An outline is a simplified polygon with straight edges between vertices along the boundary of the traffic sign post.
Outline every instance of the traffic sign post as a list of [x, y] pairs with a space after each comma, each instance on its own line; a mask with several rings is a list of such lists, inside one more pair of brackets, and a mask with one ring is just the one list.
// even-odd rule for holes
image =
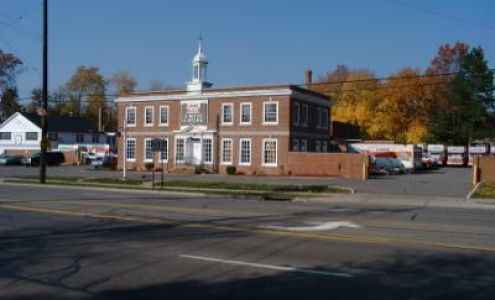
[[[151, 146], [153, 153], [153, 159], [155, 159], [156, 153], [157, 152], [159, 152], [161, 163], [161, 190], [163, 190], [164, 184], [164, 166], [163, 159], [161, 159], [161, 153], [165, 151], [167, 146], [165, 140], [156, 138], [151, 140]], [[153, 182], [152, 186], [154, 190], [154, 188], [155, 176], [154, 169], [153, 172]]]

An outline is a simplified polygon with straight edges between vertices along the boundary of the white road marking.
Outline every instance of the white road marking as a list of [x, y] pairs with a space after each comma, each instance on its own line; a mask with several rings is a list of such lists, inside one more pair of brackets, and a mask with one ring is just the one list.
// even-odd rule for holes
[[316, 231], [331, 230], [336, 229], [340, 227], [357, 228], [361, 228], [361, 226], [357, 224], [351, 222], [345, 221], [337, 221], [335, 222], [328, 222], [321, 224], [313, 226], [304, 226], [294, 227], [288, 226], [290, 227], [278, 226], [263, 226], [263, 228], [280, 230], [293, 231]]
[[178, 257], [200, 260], [205, 261], [236, 265], [251, 267], [255, 268], [259, 268], [283, 271], [302, 273], [316, 275], [330, 276], [348, 278], [354, 277], [351, 274], [334, 272], [329, 272], [310, 269], [280, 266], [255, 263], [246, 262], [233, 260], [229, 260], [217, 258], [197, 256], [183, 254]]

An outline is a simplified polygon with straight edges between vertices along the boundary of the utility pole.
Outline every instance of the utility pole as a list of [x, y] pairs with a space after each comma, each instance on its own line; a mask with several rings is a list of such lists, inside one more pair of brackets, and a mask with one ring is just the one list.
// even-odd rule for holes
[[42, 107], [40, 112], [41, 116], [41, 125], [42, 129], [41, 140], [40, 171], [40, 183], [44, 184], [46, 181], [46, 154], [48, 145], [47, 132], [48, 98], [48, 0], [43, 0], [43, 56], [42, 89]]

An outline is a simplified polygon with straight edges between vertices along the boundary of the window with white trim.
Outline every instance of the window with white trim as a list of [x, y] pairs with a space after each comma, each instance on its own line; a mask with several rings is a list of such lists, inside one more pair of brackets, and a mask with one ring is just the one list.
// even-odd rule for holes
[[164, 147], [160, 153], [160, 160], [163, 162], [167, 162], [168, 160], [168, 139], [162, 139], [163, 143], [164, 143]]
[[126, 126], [128, 127], [137, 125], [136, 124], [136, 108], [134, 107], [130, 107], [126, 108]]
[[212, 144], [212, 139], [208, 138], [209, 139], [203, 139], [202, 143], [203, 161], [203, 162], [207, 164], [212, 163], [212, 148], [213, 142]]
[[302, 139], [300, 142], [300, 151], [303, 152], [307, 152], [307, 141], [306, 139]]
[[145, 122], [144, 125], [147, 126], [153, 126], [154, 108], [152, 107], [145, 107], [144, 114], [144, 118]]
[[321, 152], [321, 143], [318, 139], [316, 142], [315, 140], [315, 152]]
[[185, 158], [185, 148], [184, 139], [182, 138], [177, 138], [176, 141], [176, 161], [179, 162], [184, 162]]
[[293, 139], [292, 142], [292, 151], [296, 152], [299, 151], [299, 140], [297, 139]]
[[324, 108], [322, 111], [322, 128], [327, 129], [329, 128], [329, 110], [328, 108]]
[[262, 158], [262, 164], [265, 166], [276, 166], [277, 164], [277, 139], [264, 139], [263, 141], [263, 145], [262, 149], [263, 153]]
[[251, 124], [252, 106], [252, 104], [250, 103], [241, 103], [240, 108], [240, 124], [242, 125], [246, 125]]
[[151, 147], [152, 142], [151, 138], [145, 138], [144, 141], [144, 155], [143, 159], [146, 161], [150, 161], [153, 159], [153, 155], [152, 146]]
[[302, 104], [301, 107], [301, 125], [305, 127], [309, 126], [308, 125], [309, 112], [309, 108], [308, 104]]
[[26, 132], [26, 141], [36, 141], [38, 138], [38, 132]]
[[263, 105], [263, 112], [264, 116], [263, 123], [266, 124], [277, 124], [278, 122], [278, 102], [264, 102]]
[[11, 140], [11, 136], [12, 136], [11, 132], [0, 132], [0, 140]]
[[126, 141], [126, 147], [125, 151], [126, 155], [126, 160], [129, 161], [135, 161], [136, 140], [133, 138], [128, 138]]
[[322, 128], [322, 111], [320, 107], [317, 107], [316, 110], [317, 114], [316, 112], [317, 121], [316, 124], [316, 128]]
[[299, 126], [300, 122], [300, 104], [297, 102], [296, 101], [293, 105], [293, 121], [294, 125]]
[[229, 125], [231, 125], [233, 122], [233, 104], [231, 103], [226, 103], [222, 104], [222, 124]]
[[169, 106], [160, 106], [160, 126], [168, 126], [169, 112]]
[[222, 139], [221, 148], [222, 146], [222, 152], [221, 150], [222, 156], [221, 155], [222, 160], [222, 163], [225, 164], [231, 164], [232, 162], [232, 148], [233, 140], [229, 138], [230, 139]]
[[251, 139], [245, 138], [241, 138], [240, 141], [239, 164], [244, 165], [250, 165], [251, 163]]
[[77, 133], [76, 136], [76, 143], [84, 143], [84, 134], [82, 133]]

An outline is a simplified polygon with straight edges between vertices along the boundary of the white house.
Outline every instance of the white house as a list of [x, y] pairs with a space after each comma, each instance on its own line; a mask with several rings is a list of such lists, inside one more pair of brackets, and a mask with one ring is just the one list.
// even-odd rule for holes
[[[31, 114], [16, 112], [0, 125], [0, 154], [6, 152], [14, 152], [15, 154], [28, 155], [34, 152], [40, 151], [41, 131], [41, 117], [36, 114]], [[48, 116], [47, 120], [48, 126], [48, 136], [50, 140], [50, 149], [57, 149], [59, 145], [87, 145], [108, 144], [112, 137], [108, 137], [105, 133], [94, 132], [88, 122], [82, 118], [63, 116]]]
[[24, 151], [26, 155], [40, 150], [41, 132], [41, 128], [39, 127], [28, 119], [21, 113], [17, 112], [1, 124], [0, 125], [0, 154], [4, 153], [6, 150], [13, 151], [19, 154]]

